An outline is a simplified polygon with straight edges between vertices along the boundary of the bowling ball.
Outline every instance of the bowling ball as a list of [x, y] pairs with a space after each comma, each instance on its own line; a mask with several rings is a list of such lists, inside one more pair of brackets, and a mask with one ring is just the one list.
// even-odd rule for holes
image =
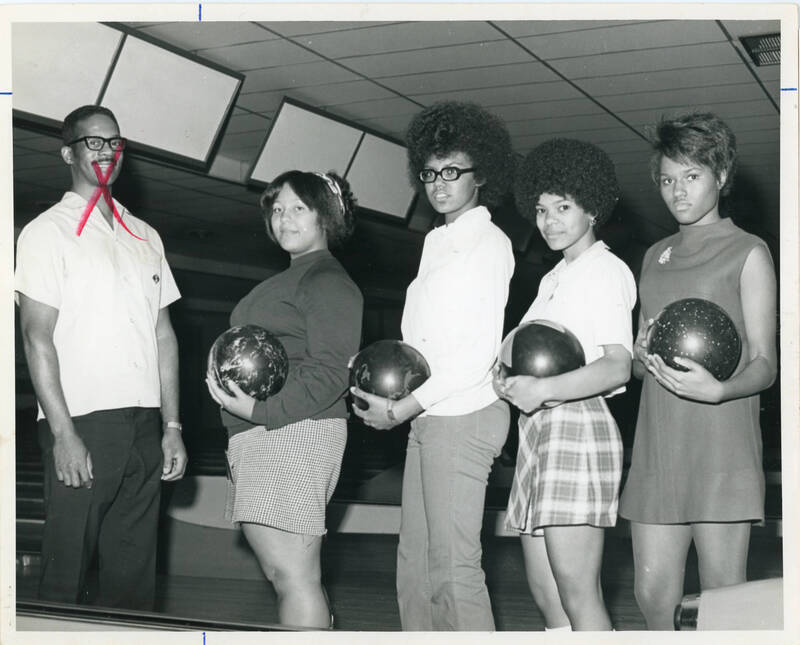
[[560, 374], [577, 369], [585, 365], [585, 356], [579, 340], [564, 326], [549, 320], [534, 320], [522, 324], [510, 333], [503, 342], [500, 353], [501, 370], [505, 376], [527, 375], [541, 378]]
[[282, 343], [272, 333], [257, 325], [234, 326], [224, 332], [216, 339], [209, 352], [208, 365], [217, 382], [226, 393], [231, 394], [225, 384], [229, 379], [236, 383], [243, 391], [257, 399], [263, 400], [279, 391], [285, 383], [288, 371], [288, 357]]
[[676, 301], [666, 306], [658, 315], [648, 332], [647, 341], [647, 353], [658, 354], [668, 366], [681, 371], [689, 371], [673, 361], [673, 357], [678, 356], [688, 358], [702, 365], [716, 378], [721, 381], [728, 379], [737, 367], [741, 354], [741, 339], [731, 319], [723, 309], [710, 301], [698, 298], [689, 298]]
[[[366, 392], [394, 400], [398, 400], [409, 394], [427, 380], [430, 375], [430, 369], [426, 360], [422, 354], [410, 345], [398, 340], [380, 340], [371, 344], [359, 352], [353, 359], [350, 374], [350, 384]], [[369, 406], [361, 399], [355, 396], [355, 404], [363, 410]]]

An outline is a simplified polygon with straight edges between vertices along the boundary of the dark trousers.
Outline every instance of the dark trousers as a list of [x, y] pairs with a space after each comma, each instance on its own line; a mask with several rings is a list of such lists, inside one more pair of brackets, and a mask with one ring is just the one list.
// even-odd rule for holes
[[87, 572], [96, 552], [98, 557], [99, 575], [95, 605], [151, 610], [154, 602], [157, 528], [163, 454], [161, 447], [160, 412], [153, 408], [126, 408], [99, 411], [73, 418], [75, 429], [91, 454], [94, 478], [92, 488], [69, 488], [56, 478], [53, 451], [54, 439], [46, 420], [39, 421], [39, 440], [42, 447], [45, 476], [44, 488], [45, 520], [42, 548], [42, 566], [39, 594], [41, 600], [78, 603], [86, 587]]

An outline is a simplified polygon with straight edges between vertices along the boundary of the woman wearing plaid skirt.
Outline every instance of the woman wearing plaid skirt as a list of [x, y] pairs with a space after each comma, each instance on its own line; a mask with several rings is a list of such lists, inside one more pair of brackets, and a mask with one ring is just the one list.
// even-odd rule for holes
[[228, 516], [240, 525], [266, 576], [277, 592], [280, 623], [319, 628], [332, 626], [332, 618], [321, 582], [320, 549], [325, 527], [325, 509], [337, 483], [346, 439], [347, 410], [343, 399], [348, 381], [347, 359], [359, 350], [363, 301], [359, 290], [327, 248], [346, 239], [352, 231], [354, 202], [347, 181], [332, 173], [289, 171], [275, 179], [260, 198], [268, 236], [290, 254], [290, 267], [258, 285], [238, 303], [231, 315], [231, 325], [257, 324], [269, 330], [281, 340], [289, 359], [288, 377], [281, 391], [263, 401], [256, 401], [230, 381], [225, 384], [234, 394], [229, 396], [209, 373], [206, 379], [211, 395], [223, 409], [222, 419], [230, 437], [227, 454], [230, 477]]
[[622, 444], [618, 429], [603, 398], [621, 392], [630, 376], [632, 343], [631, 312], [637, 295], [631, 270], [596, 239], [594, 229], [610, 217], [619, 193], [612, 162], [603, 151], [588, 143], [555, 138], [533, 149], [523, 163], [514, 189], [520, 212], [534, 220], [550, 249], [563, 252], [563, 259], [541, 281], [537, 296], [521, 322], [542, 319], [561, 324], [578, 337], [584, 351], [587, 365], [564, 374], [543, 378], [503, 375], [497, 370], [494, 382], [497, 393], [519, 408], [519, 453], [507, 511], [507, 527], [520, 532], [528, 581], [535, 600], [544, 615], [547, 629], [609, 630], [611, 623], [603, 601], [600, 580], [604, 528], [615, 525], [622, 463]]

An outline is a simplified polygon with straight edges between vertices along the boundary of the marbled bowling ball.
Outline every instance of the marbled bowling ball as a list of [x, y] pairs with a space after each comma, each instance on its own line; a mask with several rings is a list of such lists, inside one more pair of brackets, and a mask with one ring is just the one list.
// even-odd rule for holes
[[[427, 380], [430, 375], [430, 369], [426, 360], [422, 354], [410, 345], [398, 340], [380, 340], [371, 344], [359, 352], [353, 359], [350, 374], [350, 384], [366, 392], [394, 400], [398, 400], [409, 394]], [[354, 403], [361, 409], [368, 407], [362, 399], [355, 397]]]
[[689, 371], [673, 361], [673, 357], [678, 356], [688, 358], [702, 365], [716, 378], [721, 381], [728, 379], [736, 369], [741, 355], [741, 339], [731, 319], [723, 309], [710, 301], [698, 298], [689, 298], [676, 301], [666, 306], [658, 315], [648, 333], [647, 342], [647, 352], [653, 354], [658, 354], [668, 366], [681, 371]]
[[288, 371], [288, 357], [282, 344], [275, 335], [258, 325], [246, 325], [232, 327], [220, 335], [211, 347], [208, 358], [208, 365], [222, 389], [231, 394], [225, 384], [227, 380], [232, 380], [245, 392], [256, 399], [263, 400], [279, 391], [285, 383]]
[[533, 376], [541, 378], [560, 374], [577, 369], [585, 365], [585, 356], [581, 345], [577, 338], [564, 326], [549, 320], [535, 320], [522, 324], [512, 331], [502, 343], [499, 357], [502, 371], [505, 376], [515, 376], [520, 375]]

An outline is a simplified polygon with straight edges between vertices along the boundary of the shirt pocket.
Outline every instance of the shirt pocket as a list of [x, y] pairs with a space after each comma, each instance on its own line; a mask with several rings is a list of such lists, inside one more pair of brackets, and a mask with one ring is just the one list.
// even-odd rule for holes
[[148, 248], [138, 252], [134, 258], [136, 265], [131, 273], [139, 283], [131, 287], [139, 289], [146, 302], [150, 314], [155, 321], [160, 307], [162, 283], [163, 278], [161, 257], [154, 251]]

